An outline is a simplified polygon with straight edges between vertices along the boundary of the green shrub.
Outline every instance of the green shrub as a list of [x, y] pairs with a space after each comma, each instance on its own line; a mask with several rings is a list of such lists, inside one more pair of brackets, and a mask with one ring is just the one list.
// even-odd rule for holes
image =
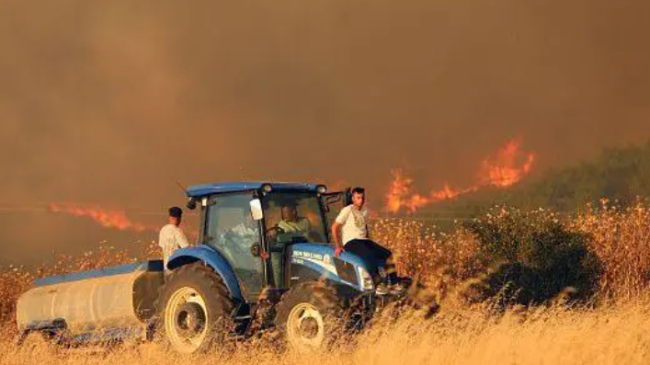
[[568, 229], [560, 220], [556, 214], [540, 210], [525, 213], [514, 209], [497, 208], [484, 217], [467, 223], [465, 228], [477, 236], [479, 248], [477, 254], [487, 261], [493, 263], [493, 268], [480, 284], [479, 296], [481, 300], [491, 297], [499, 297], [504, 304], [509, 303], [529, 304], [542, 303], [554, 298], [570, 287], [575, 299], [586, 299], [591, 297], [597, 287], [600, 266], [596, 258], [588, 249], [588, 241], [585, 235]]

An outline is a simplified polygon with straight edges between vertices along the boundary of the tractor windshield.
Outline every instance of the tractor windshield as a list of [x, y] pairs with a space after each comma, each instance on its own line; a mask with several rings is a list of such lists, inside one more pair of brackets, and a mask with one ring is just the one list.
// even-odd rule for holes
[[322, 243], [326, 243], [326, 229], [322, 213], [318, 196], [312, 193], [295, 193], [272, 192], [264, 200], [264, 215], [267, 239], [272, 244], [280, 244], [306, 242]]

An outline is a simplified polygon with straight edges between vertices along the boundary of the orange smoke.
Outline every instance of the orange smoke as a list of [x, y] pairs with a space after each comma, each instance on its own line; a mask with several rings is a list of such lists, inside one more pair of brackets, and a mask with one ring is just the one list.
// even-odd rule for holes
[[[498, 150], [495, 156], [484, 159], [479, 170], [478, 182], [472, 186], [460, 189], [452, 188], [447, 184], [441, 189], [432, 191], [427, 195], [422, 195], [414, 192], [413, 179], [405, 175], [401, 169], [392, 170], [393, 179], [386, 197], [386, 205], [385, 210], [391, 213], [397, 213], [403, 209], [413, 213], [424, 206], [445, 200], [451, 199], [463, 194], [474, 192], [485, 186], [492, 186], [504, 188], [516, 184], [530, 172], [536, 156], [532, 153], [524, 153], [520, 148], [520, 141], [512, 140]], [[521, 166], [517, 163], [525, 159]]]
[[56, 213], [64, 213], [72, 215], [72, 216], [89, 218], [106, 228], [114, 228], [123, 231], [130, 230], [138, 232], [142, 232], [148, 229], [145, 225], [133, 222], [126, 216], [125, 212], [116, 210], [104, 210], [99, 208], [95, 208], [75, 206], [68, 204], [63, 205], [52, 203], [50, 205], [50, 211]]

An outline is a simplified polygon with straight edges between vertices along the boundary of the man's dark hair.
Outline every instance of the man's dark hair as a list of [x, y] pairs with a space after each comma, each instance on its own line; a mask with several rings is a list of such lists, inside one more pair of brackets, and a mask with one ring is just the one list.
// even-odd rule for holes
[[361, 194], [365, 195], [365, 188], [361, 187], [356, 187], [351, 190], [351, 194], [356, 194], [354, 193]]
[[297, 208], [298, 205], [296, 201], [292, 199], [289, 199], [281, 201], [279, 205], [282, 207]]
[[181, 208], [177, 207], [172, 207], [170, 208], [169, 209], [169, 216], [172, 217], [177, 218], [181, 218], [183, 213]]

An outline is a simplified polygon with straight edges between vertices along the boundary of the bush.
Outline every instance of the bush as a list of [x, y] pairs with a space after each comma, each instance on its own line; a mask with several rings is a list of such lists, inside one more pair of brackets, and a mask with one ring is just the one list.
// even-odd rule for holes
[[574, 299], [589, 299], [597, 287], [600, 268], [597, 258], [588, 249], [588, 237], [581, 233], [569, 230], [556, 214], [540, 210], [524, 212], [514, 209], [497, 208], [484, 217], [465, 224], [466, 229], [476, 235], [478, 242], [478, 255], [484, 256], [484, 260], [492, 263], [493, 268], [478, 286], [479, 298], [498, 297], [505, 303], [532, 304], [545, 302], [556, 297], [570, 287]]

